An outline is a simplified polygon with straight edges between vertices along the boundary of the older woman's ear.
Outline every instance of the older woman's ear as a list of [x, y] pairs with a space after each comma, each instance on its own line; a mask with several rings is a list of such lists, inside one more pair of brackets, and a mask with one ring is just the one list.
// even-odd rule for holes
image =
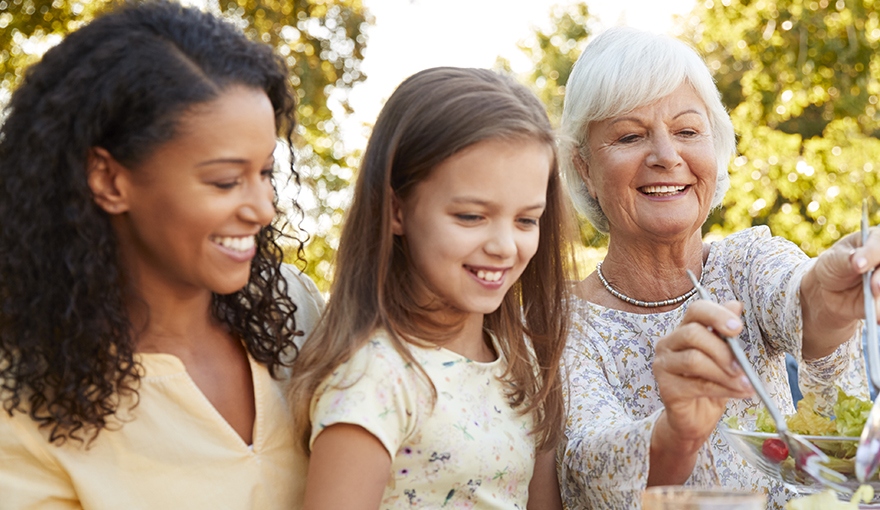
[[572, 151], [572, 161], [576, 169], [578, 174], [584, 182], [586, 188], [593, 199], [597, 199], [596, 193], [593, 190], [594, 188], [591, 181], [589, 164], [585, 156], [580, 152], [582, 151], [576, 149]]

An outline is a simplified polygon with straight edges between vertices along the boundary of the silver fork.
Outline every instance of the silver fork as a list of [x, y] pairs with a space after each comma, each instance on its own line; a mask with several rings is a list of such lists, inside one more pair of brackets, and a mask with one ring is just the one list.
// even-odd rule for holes
[[[863, 482], [872, 477], [880, 464], [880, 398], [876, 398], [861, 435], [855, 458], [855, 472], [859, 481]], [[873, 269], [863, 274], [863, 301], [864, 299], [866, 337], [865, 346], [867, 353], [869, 373], [871, 382], [876, 388], [880, 388], [880, 348], [878, 348], [877, 327], [877, 319], [875, 309], [875, 301], [870, 286], [870, 281], [873, 273]], [[863, 200], [861, 230], [861, 239], [863, 247], [867, 242], [869, 227], [867, 207], [867, 200]]]
[[[761, 381], [749, 362], [743, 350], [736, 339], [722, 335], [714, 330], [715, 334], [727, 343], [746, 376], [770, 414], [776, 425], [777, 433], [788, 448], [789, 454], [795, 462], [796, 466], [819, 483], [843, 494], [852, 494], [853, 490], [841, 484], [846, 482], [846, 476], [821, 464], [829, 462], [829, 458], [820, 450], [797, 434], [793, 433], [789, 430], [782, 414], [764, 387]], [[687, 274], [703, 300], [712, 301], [710, 296], [691, 271], [687, 269]]]

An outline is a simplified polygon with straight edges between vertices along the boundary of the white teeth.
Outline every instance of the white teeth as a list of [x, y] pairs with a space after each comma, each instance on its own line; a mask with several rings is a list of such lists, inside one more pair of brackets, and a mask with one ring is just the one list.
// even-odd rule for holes
[[495, 282], [500, 280], [503, 274], [503, 271], [495, 271], [477, 270], [476, 275], [479, 279], [484, 280], [488, 282]]
[[247, 236], [245, 237], [212, 237], [212, 241], [224, 247], [235, 251], [244, 252], [251, 250], [255, 245], [255, 236]]
[[687, 186], [667, 186], [648, 186], [641, 188], [644, 193], [651, 194], [665, 194], [678, 193], [684, 190]]

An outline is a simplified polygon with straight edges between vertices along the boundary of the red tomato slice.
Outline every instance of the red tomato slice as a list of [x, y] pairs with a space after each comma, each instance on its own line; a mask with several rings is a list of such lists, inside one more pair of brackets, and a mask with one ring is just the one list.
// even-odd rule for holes
[[781, 463], [789, 456], [788, 448], [782, 440], [775, 438], [765, 439], [762, 445], [762, 453], [767, 459], [775, 463]]

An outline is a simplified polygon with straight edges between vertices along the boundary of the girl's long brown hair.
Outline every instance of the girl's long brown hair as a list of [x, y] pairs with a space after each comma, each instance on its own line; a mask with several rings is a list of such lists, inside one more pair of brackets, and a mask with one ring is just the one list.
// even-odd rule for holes
[[[386, 330], [403, 359], [414, 361], [405, 343], [426, 338], [426, 331], [436, 337], [436, 325], [428, 317], [432, 311], [419, 307], [414, 293], [418, 276], [412, 273], [403, 241], [391, 232], [392, 197], [405, 200], [419, 182], [423, 181], [438, 164], [467, 147], [488, 139], [537, 140], [555, 148], [554, 135], [543, 106], [530, 91], [508, 78], [483, 69], [435, 68], [417, 73], [403, 82], [389, 99], [376, 121], [358, 176], [353, 201], [342, 231], [330, 301], [321, 322], [296, 359], [289, 395], [294, 411], [295, 433], [308, 453], [311, 432], [310, 403], [319, 384], [358, 350], [378, 327]], [[573, 216], [563, 196], [555, 155], [547, 191], [547, 204], [540, 222], [540, 242], [536, 253], [497, 310], [484, 318], [484, 327], [497, 335], [509, 364], [504, 379], [510, 383], [510, 404], [535, 415], [535, 433], [541, 448], [553, 448], [561, 436], [563, 411], [559, 366], [568, 324], [567, 269], [573, 267], [568, 256], [569, 225]]]

